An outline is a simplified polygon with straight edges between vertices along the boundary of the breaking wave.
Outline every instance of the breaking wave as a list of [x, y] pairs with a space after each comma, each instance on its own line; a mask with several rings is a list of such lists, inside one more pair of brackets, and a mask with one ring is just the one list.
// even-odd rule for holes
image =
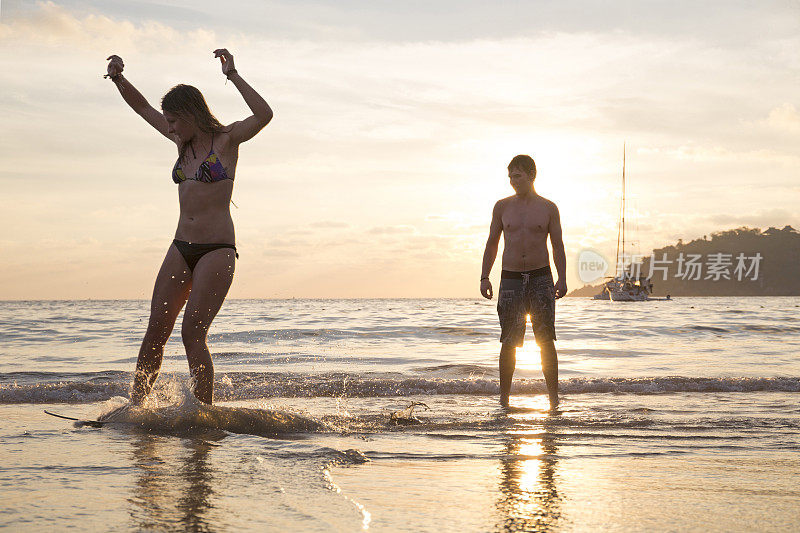
[[[238, 373], [218, 374], [215, 384], [215, 398], [220, 401], [253, 400], [280, 397], [379, 397], [433, 395], [498, 395], [499, 387], [496, 379], [466, 378], [403, 377], [395, 373], [390, 377], [348, 373], [307, 374], [291, 373], [242, 372]], [[65, 374], [29, 373], [0, 374], [0, 404], [31, 403], [86, 403], [104, 401], [117, 396], [128, 396], [131, 374], [126, 372], [102, 372]], [[565, 394], [604, 393], [638, 394], [735, 392], [740, 393], [769, 391], [780, 392], [800, 392], [800, 377], [673, 377], [607, 378], [573, 378], [560, 380], [560, 390]], [[516, 379], [511, 392], [518, 394], [538, 394], [547, 392], [542, 379]], [[186, 380], [187, 376], [176, 375], [173, 379]], [[162, 383], [170, 379], [165, 374], [158, 382]]]

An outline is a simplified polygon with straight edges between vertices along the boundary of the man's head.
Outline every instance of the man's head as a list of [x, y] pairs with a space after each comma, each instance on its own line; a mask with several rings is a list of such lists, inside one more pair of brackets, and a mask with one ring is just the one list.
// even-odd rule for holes
[[508, 174], [511, 185], [518, 194], [525, 194], [531, 191], [533, 183], [536, 177], [536, 166], [534, 161], [529, 155], [517, 155], [511, 161], [508, 166]]

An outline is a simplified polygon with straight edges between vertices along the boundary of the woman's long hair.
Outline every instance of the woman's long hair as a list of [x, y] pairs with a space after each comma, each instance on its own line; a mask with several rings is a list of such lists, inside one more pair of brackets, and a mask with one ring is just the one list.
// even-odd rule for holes
[[[201, 131], [208, 133], [218, 133], [224, 131], [224, 127], [211, 112], [202, 94], [198, 89], [191, 85], [179, 84], [168, 91], [161, 100], [162, 111], [170, 113], [186, 119], [193, 117]], [[184, 161], [188, 142], [183, 142], [180, 148], [180, 160]]]

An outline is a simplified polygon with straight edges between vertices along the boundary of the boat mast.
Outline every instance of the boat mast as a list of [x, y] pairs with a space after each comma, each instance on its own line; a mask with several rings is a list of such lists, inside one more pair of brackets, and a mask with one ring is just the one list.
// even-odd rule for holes
[[625, 201], [625, 142], [623, 148], [623, 161], [622, 184], [622, 194], [619, 218], [617, 246], [615, 263], [616, 265], [616, 277], [619, 277], [624, 271], [624, 265], [620, 265], [620, 235], [622, 238], [622, 242], [623, 262], [624, 260], [624, 223]]
[[625, 180], [626, 146], [624, 142], [623, 149], [623, 161], [622, 184], [622, 220], [621, 224], [622, 236], [622, 257], [624, 263], [625, 257]]

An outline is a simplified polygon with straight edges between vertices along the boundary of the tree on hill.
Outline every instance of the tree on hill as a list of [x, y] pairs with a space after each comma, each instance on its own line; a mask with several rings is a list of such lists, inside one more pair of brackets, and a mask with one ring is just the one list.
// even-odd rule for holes
[[[676, 244], [655, 249], [650, 257], [644, 258], [641, 268], [642, 275], [650, 275], [653, 258], [652, 281], [654, 285], [654, 295], [691, 296], [800, 296], [800, 232], [788, 225], [781, 229], [771, 227], [763, 231], [758, 228], [743, 227], [712, 233], [709, 240], [704, 236], [686, 243], [680, 238]], [[594, 287], [585, 286], [569, 295], [583, 296], [587, 293], [596, 294], [601, 289], [598, 285]], [[690, 260], [694, 262], [694, 269], [690, 271], [687, 266]]]

